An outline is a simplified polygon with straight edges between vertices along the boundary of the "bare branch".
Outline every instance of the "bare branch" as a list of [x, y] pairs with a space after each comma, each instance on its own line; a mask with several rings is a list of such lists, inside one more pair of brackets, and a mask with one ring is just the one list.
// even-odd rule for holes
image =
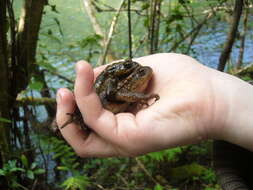
[[[106, 38], [104, 33], [101, 28], [99, 23], [96, 17], [95, 11], [93, 7], [92, 1], [90, 0], [83, 0], [83, 4], [85, 8], [91, 22], [94, 30], [96, 34], [102, 37], [102, 38], [99, 42], [102, 48], [104, 49], [106, 46]], [[107, 53], [107, 58], [108, 56], [109, 61], [111, 61], [115, 60], [114, 56], [112, 52], [108, 52], [110, 53]]]
[[83, 4], [85, 8], [91, 22], [94, 30], [96, 34], [102, 37], [102, 40], [100, 40], [100, 44], [103, 48], [105, 46], [104, 33], [103, 33], [98, 21], [95, 14], [95, 10], [93, 8], [91, 0], [83, 0]]
[[253, 65], [251, 64], [249, 65], [248, 65], [244, 67], [237, 70], [231, 70], [230, 74], [232, 74], [236, 76], [241, 77], [247, 75], [253, 76]]
[[43, 69], [44, 72], [47, 72], [55, 76], [57, 76], [57, 77], [66, 81], [69, 83], [74, 84], [74, 81], [70, 79], [65, 76], [62, 75], [54, 71], [46, 70], [48, 69]]
[[194, 28], [188, 33], [185, 35], [178, 41], [169, 49], [169, 52], [174, 51], [175, 51], [178, 46], [189, 37], [197, 31], [199, 31], [208, 20], [209, 19], [214, 15], [211, 11], [210, 14], [209, 12], [207, 16], [206, 14], [206, 17]]
[[112, 38], [115, 28], [116, 24], [120, 14], [122, 8], [124, 4], [125, 0], [122, 0], [118, 9], [114, 17], [113, 17], [109, 31], [105, 45], [103, 55], [99, 58], [98, 65], [103, 65], [105, 62], [106, 56], [108, 52], [111, 42]]

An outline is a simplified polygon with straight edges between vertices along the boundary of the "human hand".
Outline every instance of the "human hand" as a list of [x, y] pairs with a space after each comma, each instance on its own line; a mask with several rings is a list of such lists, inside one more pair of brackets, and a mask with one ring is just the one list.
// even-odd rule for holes
[[176, 54], [158, 54], [134, 59], [141, 64], [150, 66], [154, 72], [154, 76], [148, 90], [149, 93], [159, 94], [160, 99], [152, 105], [135, 113], [120, 113], [115, 115], [109, 111], [103, 108], [97, 95], [92, 88], [94, 79], [105, 67], [100, 67], [93, 70], [89, 64], [82, 61], [77, 64], [77, 75], [75, 85], [74, 94], [65, 88], [58, 91], [57, 106], [57, 123], [59, 127], [70, 117], [65, 113], [73, 113], [76, 103], [83, 116], [85, 122], [91, 129], [90, 133], [81, 130], [76, 124], [72, 123], [61, 130], [62, 135], [73, 148], [79, 156], [84, 157], [96, 156], [100, 157], [117, 156], [134, 156], [186, 144], [196, 143], [207, 138], [222, 138], [226, 139], [227, 128], [229, 118], [226, 114], [231, 107], [226, 99], [228, 97], [223, 93], [232, 88], [223, 87], [218, 80], [231, 80], [226, 75], [202, 65], [195, 60], [187, 56]]

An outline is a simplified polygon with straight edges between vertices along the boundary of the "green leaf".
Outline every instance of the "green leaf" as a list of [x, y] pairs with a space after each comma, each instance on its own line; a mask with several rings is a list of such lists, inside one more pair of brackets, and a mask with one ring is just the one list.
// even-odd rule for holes
[[40, 168], [38, 170], [37, 168], [34, 172], [34, 174], [38, 175], [41, 174], [45, 173], [45, 170]]
[[81, 48], [85, 48], [87, 46], [91, 46], [95, 45], [100, 46], [99, 43], [99, 41], [103, 38], [99, 35], [96, 34], [88, 36], [85, 38], [80, 42], [79, 41], [79, 46], [80, 44]]
[[11, 185], [10, 183], [11, 189], [19, 189], [28, 190], [28, 189], [20, 184], [13, 180], [11, 180]]
[[150, 153], [149, 156], [153, 159], [157, 161], [161, 161], [164, 160], [164, 153], [162, 152], [152, 152], [154, 153]]
[[10, 160], [6, 163], [8, 164], [4, 164], [7, 166], [11, 168], [12, 168], [16, 167], [17, 161], [18, 160]]
[[19, 172], [24, 172], [26, 171], [22, 168], [14, 167], [15, 168], [11, 168], [10, 171], [10, 172], [14, 172], [21, 171]]
[[0, 122], [7, 123], [11, 123], [11, 120], [9, 120], [5, 118], [0, 117]]
[[0, 176], [5, 176], [6, 174], [6, 172], [2, 169], [0, 169]]
[[150, 6], [150, 4], [148, 3], [144, 3], [141, 7], [142, 10], [148, 9]]
[[177, 160], [178, 158], [178, 154], [179, 156], [182, 152], [182, 149], [179, 147], [177, 147], [172, 149], [166, 150], [166, 151], [168, 155], [167, 154], [167, 159], [170, 160]]
[[33, 162], [31, 165], [31, 169], [35, 169], [37, 167], [37, 163]]
[[51, 7], [51, 11], [56, 13], [60, 13], [59, 12], [56, 8], [56, 5], [48, 5]]
[[69, 168], [65, 166], [58, 166], [57, 168], [58, 170], [67, 171], [69, 170]]
[[60, 157], [64, 154], [61, 152], [56, 151], [54, 152], [59, 152], [53, 155], [53, 159], [62, 158]]
[[155, 190], [163, 190], [164, 188], [159, 184], [157, 184], [154, 189]]
[[77, 162], [73, 164], [72, 168], [78, 168], [80, 165], [81, 164]]
[[29, 84], [29, 88], [33, 90], [38, 90], [38, 91], [42, 89], [43, 87], [43, 83], [39, 81], [33, 81], [33, 82]]
[[55, 72], [57, 69], [49, 63], [46, 61], [41, 61], [36, 63], [38, 64], [38, 65], [52, 72]]
[[86, 176], [73, 176], [75, 177], [71, 177], [64, 181], [61, 186], [66, 188], [63, 189], [68, 190], [78, 189], [81, 190], [86, 190], [86, 189], [88, 186], [90, 182], [89, 181], [88, 177]]
[[29, 170], [27, 172], [27, 177], [30, 179], [34, 179], [34, 175], [33, 171]]
[[26, 156], [25, 155], [21, 155], [21, 160], [22, 164], [26, 167], [24, 168], [28, 168], [29, 166], [28, 160]]

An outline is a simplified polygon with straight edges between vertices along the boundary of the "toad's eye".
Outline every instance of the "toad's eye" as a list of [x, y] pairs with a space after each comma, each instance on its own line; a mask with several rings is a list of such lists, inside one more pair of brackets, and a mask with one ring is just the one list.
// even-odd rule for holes
[[141, 77], [146, 75], [146, 70], [143, 68], [138, 71], [138, 75]]
[[107, 70], [108, 73], [113, 73], [116, 69], [117, 71], [117, 66], [116, 65], [112, 65], [108, 67]]

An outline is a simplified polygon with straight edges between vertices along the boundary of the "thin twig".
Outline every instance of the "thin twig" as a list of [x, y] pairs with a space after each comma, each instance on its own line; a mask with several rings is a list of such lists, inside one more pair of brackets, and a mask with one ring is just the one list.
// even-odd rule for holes
[[180, 44], [186, 40], [184, 39], [186, 39], [190, 36], [196, 31], [200, 29], [198, 28], [201, 28], [207, 21], [207, 20], [211, 18], [214, 14], [212, 12], [208, 14], [202, 21], [203, 22], [201, 22], [194, 28], [188, 33], [182, 37], [179, 41], [175, 42], [173, 46], [169, 49], [169, 52], [173, 51], [177, 50], [176, 49], [179, 45]]
[[197, 28], [197, 29], [192, 36], [189, 44], [188, 45], [186, 52], [183, 53], [188, 54], [190, 50], [193, 43], [198, 36], [199, 32], [200, 32], [203, 25], [199, 25], [201, 26]]
[[117, 175], [126, 186], [127, 188], [125, 189], [129, 189], [128, 185], [129, 187], [128, 183], [129, 184], [127, 181], [122, 175], [119, 174]]
[[144, 164], [139, 160], [141, 159], [135, 158], [135, 160], [140, 169], [148, 176], [151, 180], [152, 181], [156, 184], [160, 184], [156, 179], [152, 177], [152, 176], [145, 167]]
[[128, 39], [129, 47], [129, 59], [132, 59], [132, 38], [131, 34], [132, 36], [131, 31], [131, 13], [130, 9], [131, 5], [131, 0], [128, 0], [128, 13], [127, 11], [128, 15], [128, 35], [129, 41]]
[[58, 73], [54, 71], [46, 70], [48, 69], [43, 69], [44, 72], [47, 72], [60, 78], [61, 79], [62, 79], [72, 84], [74, 84], [74, 81]]

